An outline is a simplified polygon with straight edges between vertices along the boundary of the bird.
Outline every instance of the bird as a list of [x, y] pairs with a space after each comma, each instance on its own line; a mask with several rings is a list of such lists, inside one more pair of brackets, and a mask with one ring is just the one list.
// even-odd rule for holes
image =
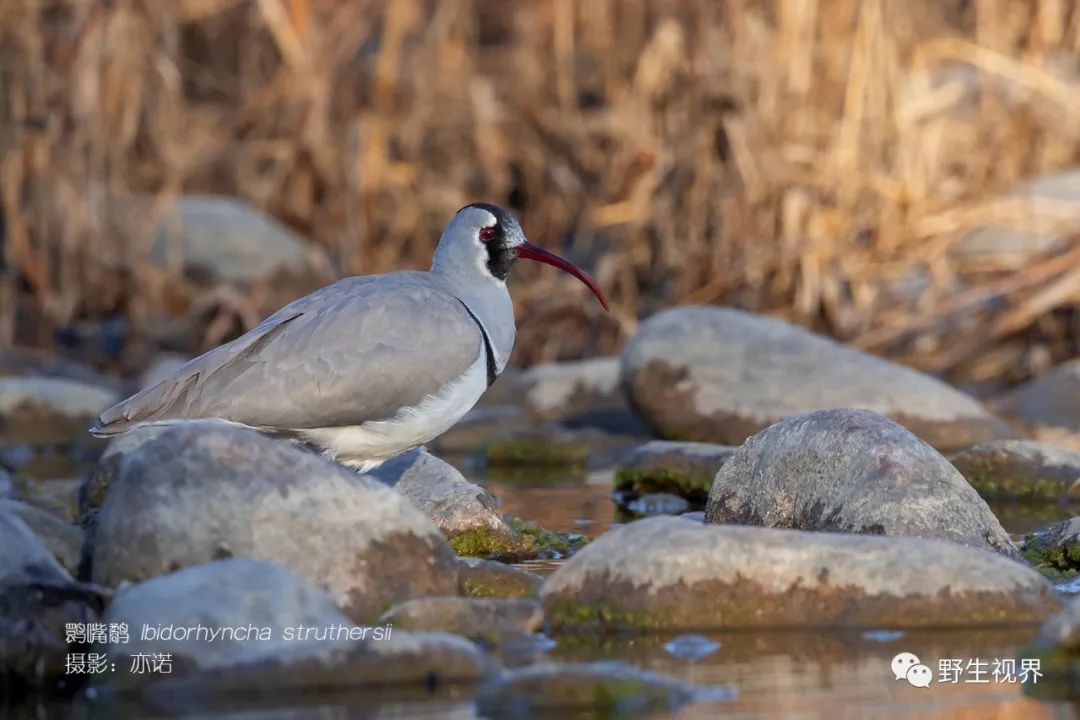
[[609, 304], [594, 280], [571, 262], [528, 242], [518, 221], [507, 209], [488, 203], [471, 203], [457, 211], [441, 234], [429, 270], [346, 277], [286, 305], [246, 333], [183, 364], [168, 377], [103, 411], [89, 430], [97, 437], [112, 437], [145, 426], [207, 421], [243, 426], [312, 449], [359, 472], [370, 471], [392, 457], [430, 442], [456, 424], [474, 405], [507, 366], [517, 331], [507, 281], [517, 260], [526, 259], [552, 265], [576, 277], [592, 291], [606, 311]]

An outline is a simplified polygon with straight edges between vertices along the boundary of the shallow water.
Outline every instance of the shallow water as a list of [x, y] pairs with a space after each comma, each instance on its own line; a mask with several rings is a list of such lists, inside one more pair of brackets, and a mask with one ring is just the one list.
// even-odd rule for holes
[[[1043, 685], [1025, 687], [1018, 683], [939, 682], [941, 660], [987, 661], [1016, 658], [1036, 629], [1030, 626], [892, 633], [776, 631], [768, 632], [708, 633], [693, 638], [665, 635], [617, 636], [557, 635], [551, 648], [530, 657], [571, 661], [618, 659], [649, 670], [696, 683], [731, 687], [735, 699], [697, 704], [662, 717], [821, 718], [1080, 718], [1073, 704], [1059, 700], [1068, 693]], [[100, 717], [301, 718], [476, 718], [469, 688], [443, 688], [435, 697], [414, 689], [379, 693], [325, 693], [292, 698], [255, 693], [239, 702], [190, 696], [158, 698], [152, 706], [78, 702], [28, 703], [0, 716], [21, 718]], [[536, 522], [546, 528], [596, 537], [626, 519], [611, 501], [611, 471], [542, 471], [525, 474], [490, 471], [466, 457], [448, 457], [473, 480], [485, 485], [499, 500], [503, 513]], [[1008, 531], [1020, 535], [1077, 513], [1063, 506], [1028, 507], [1005, 504], [993, 506]], [[926, 688], [914, 687], [891, 673], [890, 662], [898, 652], [913, 652], [934, 672], [934, 681]], [[87, 470], [85, 463], [35, 465], [40, 474], [35, 488], [46, 493], [55, 486], [61, 499], [70, 493], [71, 480], [42, 480], [42, 476], [70, 478]], [[548, 575], [563, 561], [556, 559], [523, 563], [532, 572]], [[519, 664], [521, 658], [504, 656], [506, 664]], [[587, 713], [559, 717], [595, 717]], [[1051, 699], [1034, 699], [1032, 692]]]

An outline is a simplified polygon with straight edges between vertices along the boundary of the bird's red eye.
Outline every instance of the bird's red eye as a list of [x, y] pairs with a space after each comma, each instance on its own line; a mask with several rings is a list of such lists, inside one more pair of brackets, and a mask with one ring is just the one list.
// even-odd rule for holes
[[483, 242], [489, 242], [495, 238], [496, 234], [494, 227], [482, 227], [479, 231], [479, 239]]

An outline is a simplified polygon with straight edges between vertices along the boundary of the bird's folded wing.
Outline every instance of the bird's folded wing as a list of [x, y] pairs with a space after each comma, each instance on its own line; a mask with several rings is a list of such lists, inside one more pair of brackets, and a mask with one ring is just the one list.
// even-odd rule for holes
[[170, 377], [105, 411], [91, 431], [109, 436], [143, 423], [179, 419], [218, 418], [257, 427], [292, 429], [347, 426], [392, 417], [402, 408], [412, 407], [463, 375], [485, 353], [481, 331], [461, 301], [423, 281], [423, 274], [396, 273], [392, 275], [348, 278], [288, 305], [243, 336], [188, 362]]

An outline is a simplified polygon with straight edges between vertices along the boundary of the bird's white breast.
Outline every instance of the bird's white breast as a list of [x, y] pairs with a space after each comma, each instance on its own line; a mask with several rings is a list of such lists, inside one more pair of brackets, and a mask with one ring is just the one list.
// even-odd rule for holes
[[351, 426], [307, 429], [296, 432], [305, 440], [328, 451], [338, 462], [364, 470], [377, 466], [386, 459], [432, 440], [451, 428], [473, 407], [487, 388], [486, 354], [482, 349], [476, 360], [462, 376], [426, 396], [418, 405], [399, 409], [392, 418]]

